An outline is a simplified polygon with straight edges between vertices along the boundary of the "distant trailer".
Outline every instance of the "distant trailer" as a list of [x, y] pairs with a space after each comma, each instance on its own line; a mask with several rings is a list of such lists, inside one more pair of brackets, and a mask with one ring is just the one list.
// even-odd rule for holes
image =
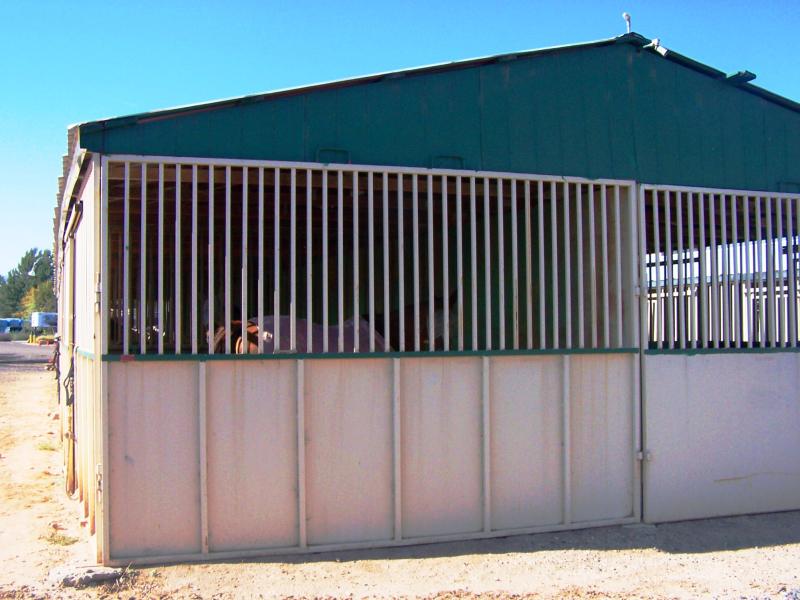
[[35, 329], [56, 329], [58, 324], [58, 312], [33, 312], [31, 315], [31, 327]]

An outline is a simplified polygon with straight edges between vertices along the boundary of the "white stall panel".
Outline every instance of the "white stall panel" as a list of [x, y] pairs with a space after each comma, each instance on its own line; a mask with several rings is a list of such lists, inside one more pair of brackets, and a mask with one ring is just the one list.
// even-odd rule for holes
[[626, 354], [605, 354], [601, 355], [575, 355], [570, 358], [570, 375], [571, 499], [571, 521], [577, 522], [625, 518], [633, 515], [633, 472], [634, 448], [633, 401], [634, 387], [633, 368], [638, 368], [638, 356]]
[[392, 487], [392, 365], [390, 359], [350, 360], [349, 359], [305, 360], [306, 489], [307, 501], [307, 531], [309, 544], [328, 544], [359, 541], [389, 540], [392, 536], [393, 518]]
[[110, 476], [106, 492], [110, 497], [110, 552], [113, 559], [200, 552], [200, 529], [199, 438], [197, 392], [198, 367], [196, 363], [148, 363], [110, 363], [108, 371], [109, 442]]
[[207, 364], [207, 434], [209, 547], [211, 551], [262, 548], [298, 545], [296, 361], [276, 361], [215, 361]]
[[781, 510], [800, 509], [800, 355], [794, 353], [766, 354], [744, 354], [684, 356], [650, 355], [646, 356], [646, 445], [652, 456], [645, 469], [645, 520], [656, 522]]
[[402, 518], [404, 538], [474, 532], [482, 529], [481, 389], [482, 385], [481, 358], [442, 358], [406, 359], [401, 361], [400, 383], [402, 454]]
[[562, 518], [562, 481], [561, 444], [562, 392], [561, 388], [562, 362], [560, 357], [492, 357], [490, 366], [491, 446], [491, 488], [492, 530], [550, 525], [560, 523]]

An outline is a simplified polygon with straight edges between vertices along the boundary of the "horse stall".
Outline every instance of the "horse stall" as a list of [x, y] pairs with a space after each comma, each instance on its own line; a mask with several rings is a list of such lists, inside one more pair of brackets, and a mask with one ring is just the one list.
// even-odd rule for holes
[[[95, 533], [98, 561], [113, 565], [227, 558], [413, 544], [598, 526], [800, 508], [798, 360], [797, 238], [800, 231], [800, 195], [775, 189], [800, 168], [800, 136], [786, 140], [784, 170], [775, 175], [772, 161], [742, 172], [731, 158], [747, 156], [746, 143], [723, 158], [711, 151], [690, 163], [655, 160], [635, 136], [660, 135], [665, 156], [681, 156], [671, 120], [658, 120], [631, 97], [642, 95], [681, 107], [683, 92], [662, 86], [685, 76], [706, 108], [689, 112], [709, 145], [721, 131], [706, 127], [708, 106], [722, 106], [725, 118], [765, 113], [800, 132], [800, 109], [790, 101], [721, 80], [679, 55], [656, 53], [637, 34], [602, 42], [484, 59], [79, 125], [73, 131], [58, 210], [57, 254], [67, 489], [78, 494]], [[531, 114], [513, 107], [522, 92], [536, 92]], [[592, 110], [579, 108], [603, 84]], [[399, 123], [399, 109], [419, 116]]]

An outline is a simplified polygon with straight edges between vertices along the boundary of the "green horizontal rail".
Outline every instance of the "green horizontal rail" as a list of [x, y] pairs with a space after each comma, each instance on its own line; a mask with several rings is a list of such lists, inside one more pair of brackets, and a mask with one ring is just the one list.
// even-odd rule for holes
[[754, 348], [745, 347], [741, 348], [699, 348], [677, 349], [649, 349], [645, 350], [645, 354], [650, 355], [682, 355], [689, 356], [713, 354], [767, 354], [793, 352], [800, 352], [800, 347], [764, 347]]

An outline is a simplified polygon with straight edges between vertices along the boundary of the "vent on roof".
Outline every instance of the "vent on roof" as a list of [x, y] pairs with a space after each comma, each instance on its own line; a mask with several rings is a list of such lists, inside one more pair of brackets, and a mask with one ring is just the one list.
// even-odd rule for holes
[[756, 74], [746, 70], [727, 75], [726, 80], [731, 83], [736, 85], [746, 83], [756, 79]]

